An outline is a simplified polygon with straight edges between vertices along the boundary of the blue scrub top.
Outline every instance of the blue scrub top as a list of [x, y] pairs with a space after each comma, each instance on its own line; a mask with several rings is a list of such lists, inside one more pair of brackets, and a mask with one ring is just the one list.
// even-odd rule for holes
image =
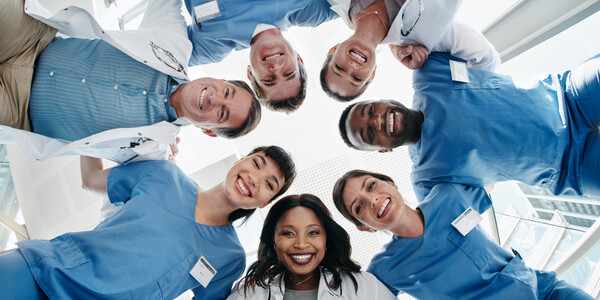
[[396, 236], [373, 258], [367, 271], [372, 273], [385, 284], [395, 295], [401, 290], [419, 299], [537, 299], [538, 294], [550, 293], [556, 281], [554, 273], [535, 271], [527, 267], [519, 257], [515, 257], [489, 238], [479, 224], [464, 237], [450, 223], [470, 207], [481, 213], [491, 207], [491, 201], [483, 188], [444, 183], [435, 185], [425, 199], [419, 206], [424, 216], [425, 226], [423, 235], [416, 238], [404, 238]]
[[[50, 299], [134, 298], [139, 299], [172, 299], [191, 288], [197, 299], [224, 299], [228, 294], [234, 281], [241, 276], [245, 267], [245, 253], [232, 226], [206, 226], [195, 222], [195, 209], [198, 185], [188, 177], [175, 165], [167, 161], [147, 161], [113, 168], [109, 176], [107, 185], [110, 201], [114, 203], [125, 202], [124, 207], [91, 231], [67, 233], [51, 240], [37, 240], [23, 241], [18, 244], [38, 284]], [[217, 272], [206, 289], [188, 273], [200, 258], [204, 257]]]
[[190, 61], [191, 66], [216, 62], [223, 60], [232, 50], [241, 50], [250, 47], [252, 36], [256, 26], [260, 23], [272, 25], [283, 31], [292, 25], [310, 27], [315, 27], [324, 22], [337, 18], [337, 14], [330, 9], [329, 3], [325, 0], [216, 0], [220, 11], [220, 16], [201, 22], [200, 27], [196, 22], [197, 18], [194, 7], [211, 2], [215, 0], [184, 0], [185, 4], [189, 14], [192, 16], [193, 24], [188, 26], [188, 36], [193, 45], [193, 49]]
[[500, 181], [517, 180], [529, 185], [548, 187], [555, 194], [583, 194], [576, 179], [579, 175], [580, 160], [586, 135], [573, 133], [572, 118], [569, 109], [561, 99], [564, 93], [556, 77], [550, 76], [527, 89], [516, 87], [511, 77], [478, 69], [469, 69], [469, 83], [451, 81], [449, 60], [463, 61], [446, 53], [432, 53], [422, 68], [413, 73], [415, 93], [413, 103], [414, 108], [422, 111], [425, 117], [420, 140], [409, 148], [409, 154], [414, 162], [412, 176], [417, 196], [421, 201], [430, 188], [438, 182], [451, 182], [479, 186], [486, 186]]

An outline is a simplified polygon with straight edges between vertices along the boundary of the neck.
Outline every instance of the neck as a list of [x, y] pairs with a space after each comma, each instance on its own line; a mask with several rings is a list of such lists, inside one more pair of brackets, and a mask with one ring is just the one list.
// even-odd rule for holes
[[179, 87], [170, 95], [169, 102], [170, 106], [174, 109], [176, 113], [179, 118], [183, 117], [183, 109], [181, 108], [182, 104], [181, 97], [182, 90], [186, 83], [179, 85]]
[[284, 277], [285, 285], [287, 289], [296, 290], [313, 290], [318, 289], [319, 282], [320, 276], [320, 272], [318, 268], [312, 272], [308, 274], [304, 275], [300, 275], [294, 274], [290, 272], [286, 272]]
[[282, 36], [281, 30], [278, 28], [272, 28], [265, 30], [257, 34], [253, 37], [252, 37], [250, 45], [252, 46], [255, 42], [261, 39], [268, 38], [266, 37]]
[[230, 225], [229, 216], [236, 208], [228, 204], [224, 191], [224, 183], [221, 183], [216, 186], [208, 190], [198, 192], [195, 210], [195, 221], [198, 223], [211, 226], [221, 226]]
[[397, 226], [390, 231], [399, 237], [410, 238], [414, 238], [422, 236], [424, 232], [424, 226], [425, 224], [423, 215], [420, 209], [418, 208], [415, 210], [407, 207], [407, 209], [403, 217]]
[[376, 47], [386, 36], [390, 27], [390, 23], [385, 4], [383, 0], [378, 0], [352, 17], [351, 20], [355, 27], [354, 37], [369, 43]]

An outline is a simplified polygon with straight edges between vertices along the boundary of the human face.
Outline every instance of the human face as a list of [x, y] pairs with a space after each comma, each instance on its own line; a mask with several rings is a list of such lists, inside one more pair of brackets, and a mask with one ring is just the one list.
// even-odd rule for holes
[[235, 129], [241, 127], [248, 118], [253, 98], [251, 94], [244, 89], [225, 81], [212, 78], [201, 78], [180, 86], [181, 92], [181, 97], [180, 104], [175, 107], [180, 117], [189, 121], [199, 127], [208, 129], [225, 128]]
[[350, 214], [364, 224], [373, 229], [391, 231], [400, 224], [402, 216], [406, 210], [406, 205], [401, 195], [394, 184], [390, 182], [381, 180], [368, 175], [365, 175], [349, 179], [346, 184], [342, 193], [342, 197], [344, 205]]
[[373, 151], [385, 149], [392, 149], [411, 142], [420, 134], [420, 121], [414, 116], [415, 112], [411, 111], [402, 104], [396, 101], [390, 100], [381, 100], [379, 101], [365, 101], [357, 103], [351, 110], [346, 121], [346, 129], [349, 140], [353, 145], [362, 150]]
[[331, 60], [327, 68], [327, 73], [325, 77], [328, 86], [331, 91], [342, 96], [353, 96], [359, 93], [367, 82], [373, 78], [376, 66], [375, 49], [358, 39], [352, 37], [338, 45], [331, 50], [329, 55], [332, 55]]
[[326, 233], [322, 223], [311, 209], [299, 206], [286, 211], [280, 218], [276, 226], [274, 239], [276, 254], [287, 270], [298, 277], [302, 278], [312, 274], [323, 260], [326, 250]]
[[248, 76], [251, 81], [253, 77], [262, 90], [262, 94], [268, 99], [277, 101], [292, 97], [298, 94], [300, 90], [300, 76], [298, 67], [298, 63], [302, 63], [300, 58], [286, 39], [281, 35], [280, 31], [267, 31], [261, 33], [253, 42], [250, 51], [250, 66], [248, 66]]
[[225, 191], [226, 197], [235, 208], [252, 209], [266, 206], [270, 200], [280, 191], [285, 182], [285, 177], [276, 162], [261, 151], [239, 160], [230, 170], [227, 175], [225, 183]]

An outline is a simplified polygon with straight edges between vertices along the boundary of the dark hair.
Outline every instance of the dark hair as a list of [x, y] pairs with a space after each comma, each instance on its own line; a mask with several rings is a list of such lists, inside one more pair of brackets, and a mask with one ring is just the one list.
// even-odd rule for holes
[[343, 102], [347, 102], [353, 100], [362, 95], [365, 90], [372, 80], [372, 76], [368, 78], [361, 89], [355, 95], [347, 96], [343, 96], [330, 90], [330, 89], [326, 81], [326, 77], [328, 70], [328, 66], [332, 59], [332, 54], [328, 54], [326, 58], [322, 67], [320, 74], [320, 81], [322, 89], [326, 95], [338, 101]]
[[344, 229], [333, 220], [330, 212], [319, 198], [311, 194], [288, 195], [272, 206], [264, 222], [258, 250], [258, 260], [249, 267], [244, 280], [244, 294], [250, 288], [254, 289], [257, 285], [263, 288], [268, 288], [268, 286], [276, 276], [284, 274], [286, 269], [277, 257], [274, 242], [275, 228], [281, 216], [287, 211], [296, 207], [304, 207], [312, 210], [323, 225], [326, 235], [326, 252], [320, 266], [331, 272], [333, 276], [331, 281], [326, 284], [333, 289], [341, 287], [341, 273], [345, 273], [352, 279], [356, 293], [358, 289], [358, 284], [352, 273], [360, 271], [360, 266], [351, 259], [351, 247], [349, 235]]
[[[296, 170], [294, 161], [292, 159], [290, 154], [281, 147], [272, 145], [274, 146], [258, 147], [252, 150], [248, 155], [249, 156], [258, 152], [263, 152], [268, 157], [275, 161], [275, 162], [284, 175], [284, 182], [279, 192], [272, 197], [269, 202], [274, 200], [281, 195], [286, 192], [292, 183], [296, 175]], [[256, 208], [252, 209], [238, 209], [232, 212], [229, 216], [229, 221], [231, 222], [244, 217], [244, 222], [255, 212]]]
[[362, 176], [367, 175], [383, 181], [387, 181], [393, 183], [392, 178], [386, 175], [378, 173], [362, 170], [356, 169], [347, 172], [339, 179], [336, 182], [334, 186], [332, 195], [333, 201], [335, 205], [338, 210], [345, 218], [353, 223], [358, 226], [363, 226], [362, 222], [351, 215], [344, 204], [342, 196], [347, 181], [353, 178]]
[[298, 62], [297, 64], [299, 73], [300, 84], [300, 88], [298, 94], [288, 98], [279, 100], [275, 100], [266, 98], [262, 89], [258, 84], [258, 83], [253, 76], [251, 80], [251, 83], [258, 99], [262, 103], [271, 110], [276, 111], [280, 111], [288, 113], [292, 112], [298, 109], [303, 102], [306, 97], [306, 71], [303, 63]]
[[253, 130], [257, 126], [261, 119], [261, 109], [260, 104], [251, 88], [244, 81], [236, 80], [228, 80], [227, 82], [238, 87], [242, 88], [250, 93], [252, 97], [252, 102], [248, 116], [243, 124], [239, 127], [234, 129], [232, 128], [226, 128], [224, 127], [212, 129], [213, 132], [219, 136], [226, 138], [234, 138], [242, 136], [248, 133]]
[[345, 108], [340, 117], [339, 124], [338, 123], [339, 129], [340, 134], [342, 138], [342, 139], [346, 145], [357, 150], [363, 150], [361, 149], [360, 149], [355, 145], [350, 142], [348, 138], [348, 133], [346, 127], [346, 125], [347, 119], [352, 108], [356, 106], [359, 102], [358, 103], [354, 103]]

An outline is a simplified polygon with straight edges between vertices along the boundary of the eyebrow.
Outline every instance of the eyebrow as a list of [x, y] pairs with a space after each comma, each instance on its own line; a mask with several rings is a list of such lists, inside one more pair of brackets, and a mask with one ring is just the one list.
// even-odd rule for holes
[[[270, 177], [274, 180], [274, 181], [277, 186], [277, 188], [278, 190], [280, 185], [279, 182], [275, 176], [274, 175]], [[257, 155], [261, 160], [263, 164], [263, 165], [267, 165], [267, 162], [265, 158], [261, 155]]]
[[[355, 198], [352, 202], [350, 206], [350, 212], [353, 216], [354, 215], [353, 212], [353, 208], [352, 208], [358, 199], [359, 198]], [[365, 178], [361, 185], [360, 191], [361, 190], [363, 190], [366, 184], [366, 181], [370, 178], [368, 177], [366, 178]]]

